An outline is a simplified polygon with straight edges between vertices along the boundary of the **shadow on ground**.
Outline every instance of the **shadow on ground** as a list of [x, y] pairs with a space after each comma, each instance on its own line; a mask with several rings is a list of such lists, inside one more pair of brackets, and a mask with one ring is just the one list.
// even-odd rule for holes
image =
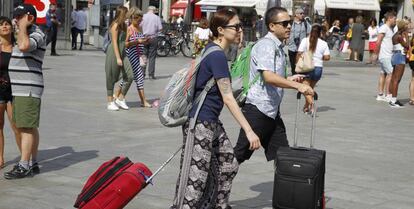
[[[92, 150], [76, 152], [72, 147], [68, 146], [62, 146], [64, 147], [54, 148], [56, 149], [39, 150], [38, 156], [38, 160], [42, 173], [50, 172], [60, 170], [81, 162], [90, 160], [98, 157], [98, 150]], [[13, 164], [19, 161], [20, 157], [18, 157], [13, 160], [7, 162], [7, 165]]]

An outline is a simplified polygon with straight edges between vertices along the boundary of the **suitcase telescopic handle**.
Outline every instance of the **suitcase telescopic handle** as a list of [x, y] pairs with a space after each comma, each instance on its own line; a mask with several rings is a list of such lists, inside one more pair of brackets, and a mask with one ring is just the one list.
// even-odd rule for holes
[[146, 180], [146, 184], [150, 184], [151, 183], [153, 178], [159, 174], [159, 172], [161, 172], [164, 167], [169, 164], [172, 159], [182, 150], [182, 149], [181, 145], [170, 157], [170, 158], [165, 161], [153, 174], [153, 175], [145, 179]]
[[[314, 110], [312, 114], [311, 136], [310, 143], [310, 148], [312, 148], [314, 147], [315, 129], [316, 116], [317, 110], [317, 106], [316, 104], [318, 100], [318, 95], [315, 91], [314, 93], [314, 103], [313, 108]], [[295, 119], [294, 128], [294, 147], [297, 147], [298, 135], [298, 125], [297, 127], [298, 121], [298, 117], [300, 110], [300, 102], [302, 94], [303, 93], [298, 92], [297, 95], [297, 106]]]

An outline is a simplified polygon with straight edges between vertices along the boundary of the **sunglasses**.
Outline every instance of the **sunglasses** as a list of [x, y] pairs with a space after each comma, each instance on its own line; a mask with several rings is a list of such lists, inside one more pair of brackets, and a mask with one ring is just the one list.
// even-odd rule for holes
[[243, 30], [243, 28], [242, 24], [238, 23], [240, 24], [230, 25], [223, 26], [223, 28], [233, 28], [237, 31], [240, 31], [242, 28]]
[[291, 20], [285, 20], [287, 21], [273, 22], [273, 24], [276, 24], [281, 25], [285, 28], [286, 28], [290, 25], [292, 25], [293, 21]]

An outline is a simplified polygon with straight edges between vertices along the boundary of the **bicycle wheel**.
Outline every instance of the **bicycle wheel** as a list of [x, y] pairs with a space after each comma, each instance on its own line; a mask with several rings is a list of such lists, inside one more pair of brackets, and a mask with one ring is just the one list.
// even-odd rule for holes
[[194, 44], [193, 41], [189, 40], [184, 40], [181, 44], [181, 46], [180, 46], [182, 54], [186, 57], [192, 57], [193, 53], [194, 53], [193, 48]]
[[157, 55], [161, 57], [165, 57], [168, 56], [170, 51], [171, 47], [170, 43], [164, 38], [159, 38], [158, 42], [157, 51]]

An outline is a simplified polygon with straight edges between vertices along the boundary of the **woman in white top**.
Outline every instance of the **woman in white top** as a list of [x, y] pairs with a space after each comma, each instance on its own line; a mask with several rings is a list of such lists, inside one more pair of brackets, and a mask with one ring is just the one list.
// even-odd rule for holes
[[368, 27], [369, 41], [369, 48], [370, 58], [368, 62], [365, 64], [375, 64], [376, 58], [376, 54], [374, 53], [376, 49], [376, 44], [378, 37], [379, 31], [377, 26], [377, 22], [376, 18], [372, 18], [370, 21], [370, 26]]
[[196, 56], [200, 54], [200, 53], [204, 48], [207, 44], [211, 35], [211, 30], [210, 32], [209, 25], [208, 20], [207, 20], [203, 18], [203, 19], [200, 20], [199, 27], [198, 26], [194, 33], [194, 56]]
[[[300, 44], [298, 49], [297, 62], [304, 52], [309, 51], [313, 51], [313, 60], [315, 68], [312, 72], [304, 73], [305, 78], [303, 83], [308, 85], [314, 88], [317, 82], [321, 79], [323, 68], [323, 61], [327, 61], [330, 60], [330, 53], [328, 45], [325, 41], [320, 38], [322, 34], [322, 27], [318, 24], [314, 24], [308, 37], [303, 39]], [[303, 111], [306, 112], [312, 111], [312, 105], [306, 102]], [[310, 101], [312, 99], [307, 99], [306, 101]]]

